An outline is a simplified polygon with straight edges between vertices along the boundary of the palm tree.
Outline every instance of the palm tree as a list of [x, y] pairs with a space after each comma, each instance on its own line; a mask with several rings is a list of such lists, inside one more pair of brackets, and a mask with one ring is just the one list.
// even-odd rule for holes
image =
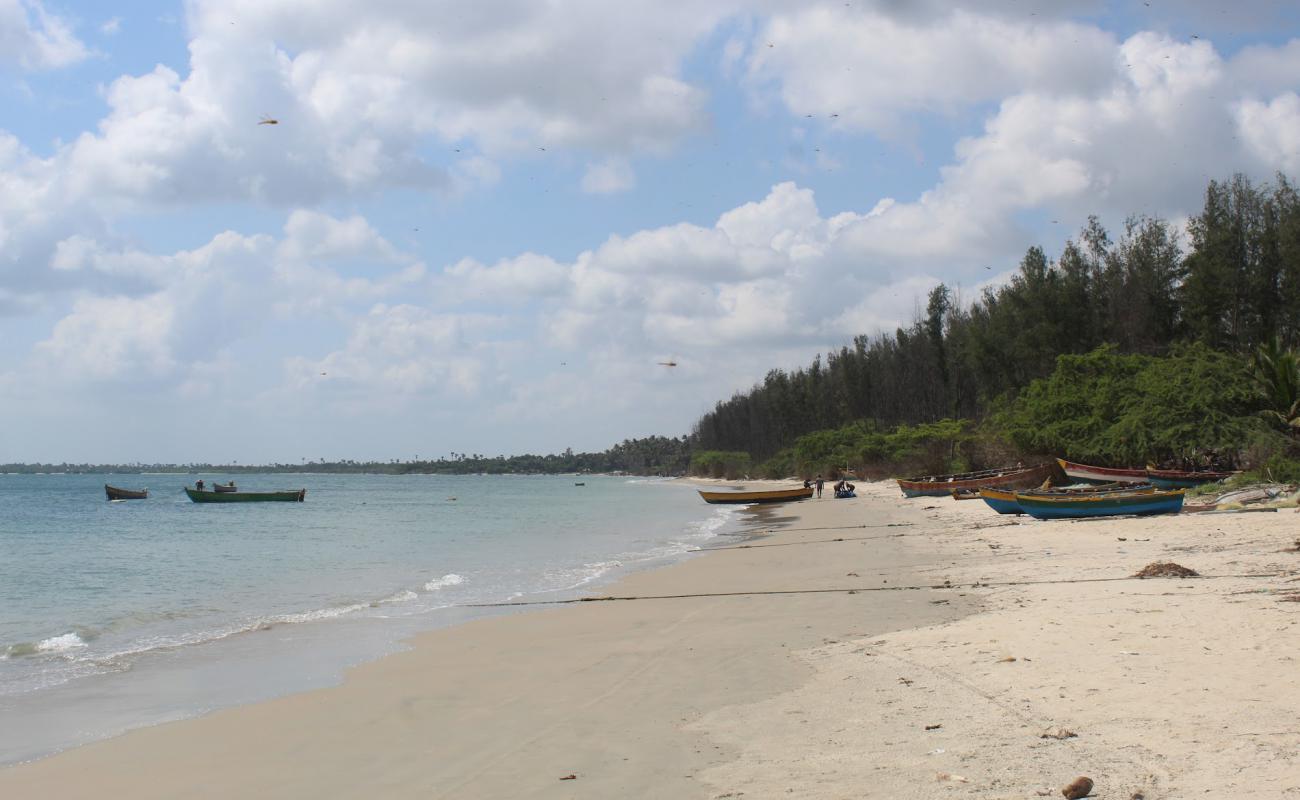
[[1259, 346], [1254, 355], [1252, 378], [1265, 406], [1260, 413], [1272, 422], [1277, 424], [1293, 436], [1300, 437], [1300, 355], [1297, 351], [1284, 349], [1275, 336], [1273, 339]]

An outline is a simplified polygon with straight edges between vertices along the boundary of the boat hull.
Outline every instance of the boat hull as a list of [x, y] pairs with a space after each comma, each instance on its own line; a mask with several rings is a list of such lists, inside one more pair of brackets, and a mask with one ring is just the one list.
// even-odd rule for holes
[[1024, 512], [1016, 500], [1016, 494], [1014, 490], [1002, 490], [990, 488], [983, 488], [979, 490], [978, 496], [992, 509], [1000, 514], [1023, 514]]
[[1040, 496], [1017, 494], [1015, 499], [1024, 512], [1038, 519], [1058, 519], [1129, 515], [1149, 515], [1179, 513], [1183, 507], [1184, 491], [1154, 491], [1138, 493], [1113, 492], [1082, 496]]
[[746, 492], [708, 492], [701, 490], [697, 490], [701, 497], [706, 503], [715, 504], [736, 504], [775, 503], [797, 501], [811, 498], [814, 492], [812, 488], [797, 488], [786, 490], [754, 491]]
[[1010, 467], [998, 470], [904, 479], [896, 480], [905, 497], [938, 497], [951, 496], [954, 490], [976, 490], [984, 488], [1028, 488], [1040, 485], [1053, 474], [1056, 465], [1046, 463], [1030, 467]]
[[106, 484], [105, 483], [104, 487], [108, 501], [109, 500], [147, 499], [148, 495], [148, 490], [133, 490], [123, 489]]
[[1223, 480], [1230, 477], [1233, 473], [1221, 472], [1191, 472], [1168, 470], [1147, 470], [1150, 481], [1158, 487], [1165, 489], [1193, 488], [1204, 484]]
[[259, 502], [303, 502], [305, 498], [305, 489], [279, 491], [271, 492], [219, 492], [194, 490], [187, 487], [185, 491], [188, 497], [195, 503], [236, 503]]
[[1144, 483], [1148, 481], [1147, 470], [1143, 469], [1097, 467], [1072, 462], [1059, 458], [1055, 460], [1068, 477], [1078, 480], [1100, 483], [1120, 482], [1125, 483]]
[[1017, 497], [1049, 498], [1093, 497], [1118, 494], [1150, 494], [1157, 490], [1154, 486], [1144, 485], [1111, 483], [1102, 486], [1083, 488], [1015, 491], [984, 488], [979, 491], [979, 496], [991, 508], [1001, 514], [1026, 514]]

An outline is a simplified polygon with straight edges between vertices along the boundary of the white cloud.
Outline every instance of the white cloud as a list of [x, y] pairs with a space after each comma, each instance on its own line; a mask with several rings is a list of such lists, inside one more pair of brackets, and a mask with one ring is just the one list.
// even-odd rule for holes
[[757, 88], [775, 85], [782, 103], [793, 115], [814, 117], [840, 129], [869, 131], [896, 139], [906, 132], [910, 116], [927, 113], [948, 114], [1022, 90], [1089, 93], [1105, 89], [1114, 70], [1108, 58], [1114, 51], [1113, 35], [1090, 26], [1060, 21], [1029, 23], [962, 11], [910, 15], [888, 5], [886, 11], [826, 4], [774, 15], [755, 36], [748, 64], [750, 82]]
[[67, 377], [78, 381], [114, 379], [127, 374], [157, 377], [169, 372], [175, 365], [169, 345], [175, 323], [174, 308], [150, 298], [92, 297], [78, 300], [71, 313], [56, 324], [49, 339], [36, 345], [36, 355], [52, 364]]
[[379, 401], [382, 405], [395, 398], [442, 393], [472, 395], [478, 391], [483, 381], [484, 365], [478, 339], [499, 324], [493, 317], [483, 315], [441, 314], [410, 305], [390, 306], [379, 304], [354, 323], [346, 346], [319, 359], [293, 357], [285, 363], [291, 385], [298, 390], [360, 394], [367, 402]]
[[609, 194], [627, 191], [636, 185], [636, 176], [629, 162], [623, 158], [610, 158], [600, 162], [589, 164], [581, 182], [581, 187], [584, 192], [594, 194]]
[[0, 0], [0, 66], [13, 65], [28, 70], [41, 70], [65, 67], [83, 60], [89, 56], [89, 50], [75, 35], [65, 19], [46, 10], [40, 0]]
[[1242, 100], [1237, 109], [1238, 133], [1261, 165], [1269, 166], [1293, 175], [1300, 169], [1300, 97], [1294, 92], [1288, 92], [1266, 103], [1255, 100]]
[[99, 29], [101, 33], [106, 36], [116, 36], [121, 30], [121, 18], [116, 16], [107, 20], [100, 25]]

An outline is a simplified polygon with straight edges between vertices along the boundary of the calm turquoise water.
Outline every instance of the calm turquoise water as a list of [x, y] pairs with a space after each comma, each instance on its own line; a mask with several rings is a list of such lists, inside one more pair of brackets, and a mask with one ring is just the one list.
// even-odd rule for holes
[[[581, 488], [572, 476], [204, 475], [206, 481], [234, 479], [245, 490], [307, 487], [306, 503], [193, 505], [181, 491], [185, 475], [0, 475], [0, 713], [8, 733], [0, 732], [0, 763], [24, 759], [124, 729], [336, 681], [343, 667], [392, 651], [403, 636], [482, 614], [458, 608], [460, 604], [574, 595], [631, 569], [667, 562], [727, 531], [735, 511], [704, 506], [690, 487], [672, 482], [583, 475]], [[146, 501], [106, 502], [103, 483], [151, 490]]]

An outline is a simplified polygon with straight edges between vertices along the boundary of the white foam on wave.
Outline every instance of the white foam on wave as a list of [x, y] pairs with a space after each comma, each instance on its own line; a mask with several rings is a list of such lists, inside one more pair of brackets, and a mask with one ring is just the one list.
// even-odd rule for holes
[[88, 643], [75, 631], [57, 636], [48, 638], [38, 642], [35, 648], [37, 652], [46, 653], [60, 653], [86, 647]]
[[424, 589], [430, 592], [437, 591], [444, 588], [463, 584], [466, 580], [463, 576], [453, 573], [449, 573], [437, 579], [431, 580], [424, 584]]
[[567, 591], [587, 585], [597, 580], [609, 572], [624, 566], [623, 560], [613, 559], [604, 561], [586, 563], [578, 567], [553, 571], [549, 573], [549, 577], [561, 584], [551, 591]]

